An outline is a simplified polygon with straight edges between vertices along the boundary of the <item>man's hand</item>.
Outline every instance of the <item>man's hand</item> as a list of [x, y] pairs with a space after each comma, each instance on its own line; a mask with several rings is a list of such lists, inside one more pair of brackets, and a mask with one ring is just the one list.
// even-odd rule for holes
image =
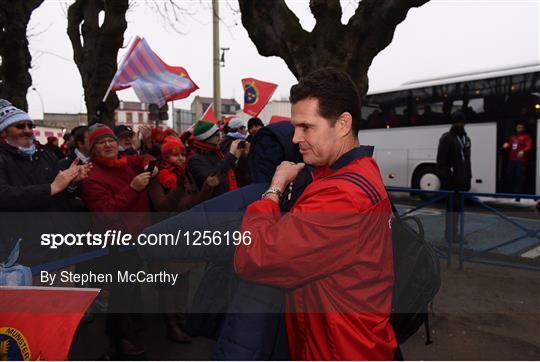
[[51, 196], [55, 195], [61, 192], [66, 189], [73, 180], [77, 177], [79, 170], [75, 167], [71, 167], [67, 169], [58, 173], [53, 181], [50, 186], [51, 192]]
[[143, 142], [144, 146], [147, 149], [151, 149], [153, 144], [151, 137], [152, 133], [152, 130], [150, 126], [146, 125], [141, 125], [139, 128], [139, 133]]
[[271, 185], [279, 189], [283, 193], [288, 184], [294, 180], [297, 176], [300, 171], [305, 167], [305, 163], [296, 163], [288, 161], [283, 161], [277, 168], [275, 172], [272, 180]]
[[138, 132], [140, 133], [142, 141], [143, 140], [147, 140], [151, 138], [152, 130], [151, 132], [151, 127], [147, 125], [140, 125], [139, 128]]
[[503, 145], [503, 149], [507, 149], [509, 147], [509, 143], [507, 142], [506, 141]]
[[523, 158], [525, 154], [524, 155], [524, 151], [519, 151], [517, 155], [517, 157], [521, 159], [522, 158]]
[[205, 182], [208, 186], [213, 188], [218, 186], [220, 183], [220, 181], [218, 175], [211, 175], [206, 178]]
[[88, 177], [89, 172], [92, 168], [94, 166], [90, 163], [86, 163], [88, 164], [80, 165], [78, 167], [78, 173], [74, 180], [73, 179], [72, 183], [77, 183], [82, 181]]
[[76, 176], [71, 182], [72, 185], [77, 183], [83, 180], [88, 177], [88, 174], [92, 167], [92, 163], [88, 163], [83, 165], [79, 165], [80, 161], [79, 157], [76, 157], [72, 164], [71, 164], [69, 169], [75, 169], [77, 170], [77, 174]]
[[235, 156], [238, 159], [241, 155], [243, 151], [243, 150], [238, 148], [238, 146], [241, 141], [242, 140], [236, 139], [231, 144], [229, 152]]
[[249, 156], [250, 148], [251, 145], [249, 141], [248, 143], [246, 140], [245, 147], [242, 151], [242, 157], [247, 158]]
[[150, 172], [143, 172], [133, 178], [130, 184], [130, 187], [136, 191], [140, 192], [144, 190], [148, 185], [150, 181], [151, 177], [151, 176]]

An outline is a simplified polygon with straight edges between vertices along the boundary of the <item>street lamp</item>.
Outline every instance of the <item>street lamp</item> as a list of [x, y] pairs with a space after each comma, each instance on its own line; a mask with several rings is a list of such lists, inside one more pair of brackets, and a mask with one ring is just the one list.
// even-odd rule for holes
[[225, 52], [231, 49], [228, 47], [221, 47], [222, 53], [220, 59], [220, 63], [221, 67], [225, 67]]
[[36, 92], [36, 93], [39, 97], [42, 109], [42, 114], [43, 114], [41, 123], [42, 125], [44, 124], [45, 112], [43, 99], [40, 93], [36, 88], [35, 86], [30, 89]]

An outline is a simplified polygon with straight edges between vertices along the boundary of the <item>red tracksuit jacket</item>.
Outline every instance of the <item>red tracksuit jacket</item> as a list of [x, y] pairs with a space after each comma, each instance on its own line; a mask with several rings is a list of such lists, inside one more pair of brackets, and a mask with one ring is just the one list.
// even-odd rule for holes
[[[529, 135], [525, 134], [519, 135], [514, 135], [509, 138], [508, 142], [510, 146], [509, 153], [509, 160], [520, 160], [527, 161], [528, 157], [528, 153], [532, 150], [532, 140]], [[524, 156], [521, 158], [518, 157], [518, 153], [521, 151], [524, 151]]]
[[306, 188], [290, 212], [282, 216], [278, 205], [270, 200], [260, 200], [250, 205], [243, 220], [242, 231], [251, 231], [252, 244], [239, 246], [236, 250], [234, 263], [237, 274], [248, 281], [287, 288], [286, 299], [286, 318], [290, 352], [292, 360], [392, 360], [397, 345], [394, 332], [389, 322], [394, 278], [390, 217], [391, 207], [377, 166], [372, 157], [363, 157], [366, 147], [359, 147], [342, 156], [333, 166], [314, 170], [313, 183]]

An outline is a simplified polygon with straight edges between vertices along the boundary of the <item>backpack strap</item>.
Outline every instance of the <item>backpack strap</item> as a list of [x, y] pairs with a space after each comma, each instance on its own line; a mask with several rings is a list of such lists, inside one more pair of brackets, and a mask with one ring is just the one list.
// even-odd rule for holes
[[431, 339], [429, 323], [429, 310], [427, 313], [426, 311], [424, 323], [426, 334], [426, 340], [425, 345], [429, 345], [433, 343]]

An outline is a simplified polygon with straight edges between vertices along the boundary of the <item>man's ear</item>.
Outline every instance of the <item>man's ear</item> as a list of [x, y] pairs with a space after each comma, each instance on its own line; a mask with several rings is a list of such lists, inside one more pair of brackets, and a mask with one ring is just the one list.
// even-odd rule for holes
[[341, 114], [336, 122], [336, 126], [338, 129], [339, 135], [343, 137], [347, 135], [351, 132], [352, 132], [352, 116], [349, 112], [345, 112]]

